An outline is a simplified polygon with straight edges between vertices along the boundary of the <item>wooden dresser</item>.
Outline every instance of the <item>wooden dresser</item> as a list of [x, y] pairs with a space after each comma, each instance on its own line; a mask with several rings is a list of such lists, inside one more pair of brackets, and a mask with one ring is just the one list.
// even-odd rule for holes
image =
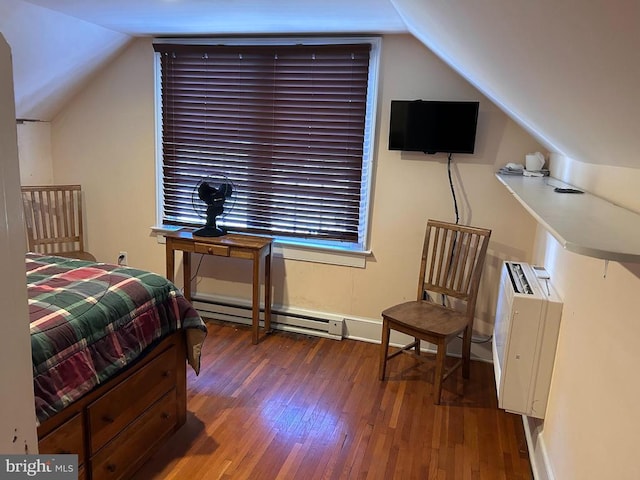
[[79, 480], [128, 479], [174, 431], [186, 421], [186, 360], [183, 333], [178, 332], [159, 343], [153, 350], [132, 366], [44, 423], [38, 429], [40, 454], [73, 453], [78, 455]]

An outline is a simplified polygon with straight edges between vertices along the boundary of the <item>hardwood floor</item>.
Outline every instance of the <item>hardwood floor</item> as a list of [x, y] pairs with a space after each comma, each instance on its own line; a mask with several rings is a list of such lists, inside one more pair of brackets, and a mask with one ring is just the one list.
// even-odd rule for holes
[[254, 347], [248, 327], [210, 322], [204, 347], [201, 372], [198, 377], [188, 371], [188, 422], [151, 459], [136, 475], [136, 480], [167, 479], [303, 479], [532, 479], [521, 417], [497, 409], [492, 365], [472, 361], [471, 378], [463, 385], [459, 371], [445, 382], [441, 405], [435, 407], [431, 394], [432, 366], [403, 355], [389, 362], [387, 382], [380, 382], [377, 377], [379, 345], [349, 340], [338, 341], [276, 331]]

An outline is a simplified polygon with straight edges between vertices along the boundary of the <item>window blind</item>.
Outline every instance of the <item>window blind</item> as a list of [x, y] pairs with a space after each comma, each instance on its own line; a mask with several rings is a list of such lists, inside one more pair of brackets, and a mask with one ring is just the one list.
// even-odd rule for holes
[[203, 224], [205, 206], [198, 200], [196, 189], [200, 181], [207, 179], [213, 184], [231, 181], [235, 191], [218, 223], [232, 231], [361, 243], [363, 209], [362, 194], [370, 44], [257, 46], [157, 44], [153, 46], [160, 56], [162, 136], [163, 223], [198, 227]]

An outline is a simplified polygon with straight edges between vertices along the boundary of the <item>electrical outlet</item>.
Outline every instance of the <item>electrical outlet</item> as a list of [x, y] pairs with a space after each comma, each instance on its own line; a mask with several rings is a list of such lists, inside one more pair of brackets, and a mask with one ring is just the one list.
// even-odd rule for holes
[[128, 264], [128, 253], [125, 251], [120, 251], [119, 254], [117, 261], [117, 264], [121, 266], [127, 266]]

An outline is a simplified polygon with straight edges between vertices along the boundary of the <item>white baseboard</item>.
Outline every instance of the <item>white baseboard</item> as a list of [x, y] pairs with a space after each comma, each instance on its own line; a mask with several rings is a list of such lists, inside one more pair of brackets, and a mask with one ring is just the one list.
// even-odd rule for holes
[[[314, 311], [287, 306], [273, 304], [272, 309], [272, 325], [277, 329], [336, 339], [345, 338], [372, 343], [381, 344], [381, 319], [341, 315], [337, 313]], [[250, 302], [245, 299], [198, 293], [193, 296], [194, 307], [204, 316], [211, 315], [217, 319], [231, 321], [244, 324], [250, 324]], [[472, 359], [491, 363], [493, 359], [490, 341], [482, 343], [472, 343], [471, 352]], [[343, 323], [342, 336], [330, 335], [323, 324], [338, 320]], [[398, 332], [392, 332], [390, 344], [397, 347], [408, 344], [412, 339]], [[454, 356], [460, 356], [462, 341], [456, 338], [449, 346], [448, 353]], [[425, 352], [435, 352], [431, 345], [423, 341]]]
[[556, 480], [552, 471], [542, 433], [543, 421], [522, 415], [522, 417], [532, 471], [535, 480]]

